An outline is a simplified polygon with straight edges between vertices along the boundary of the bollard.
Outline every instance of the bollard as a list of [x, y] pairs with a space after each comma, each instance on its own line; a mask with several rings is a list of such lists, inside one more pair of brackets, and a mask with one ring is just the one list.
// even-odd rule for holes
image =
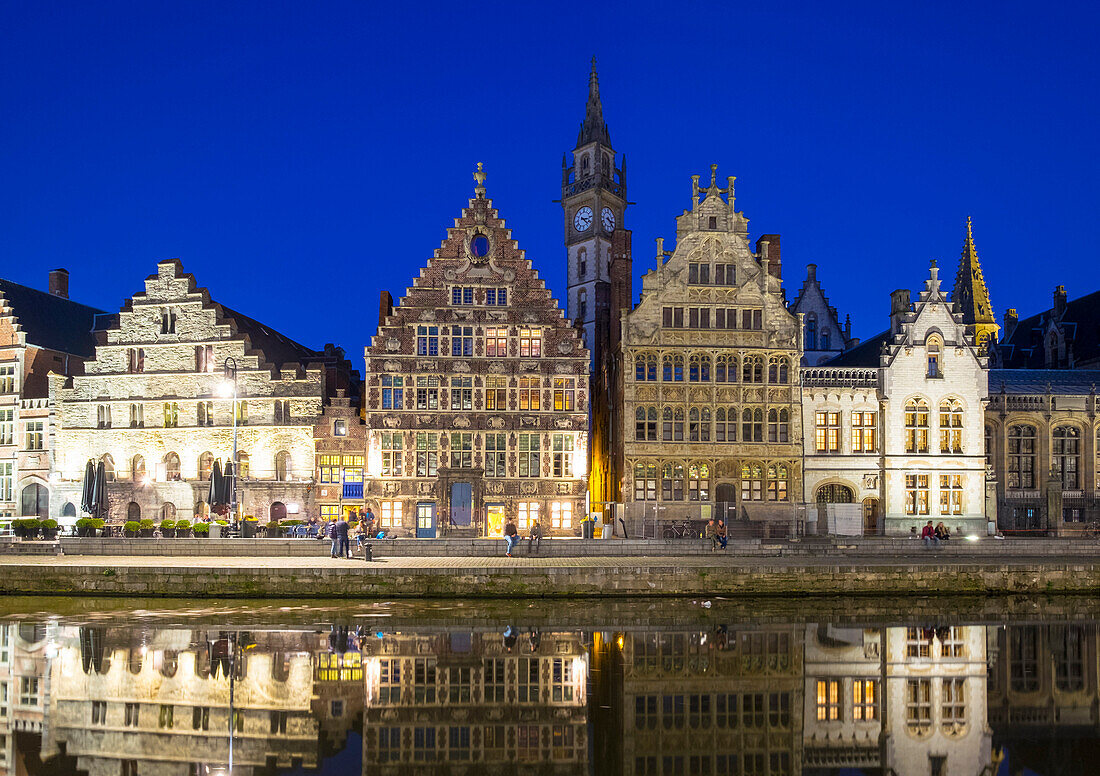
[[364, 551], [364, 560], [368, 562], [373, 561], [373, 551], [371, 543], [366, 543], [363, 545]]

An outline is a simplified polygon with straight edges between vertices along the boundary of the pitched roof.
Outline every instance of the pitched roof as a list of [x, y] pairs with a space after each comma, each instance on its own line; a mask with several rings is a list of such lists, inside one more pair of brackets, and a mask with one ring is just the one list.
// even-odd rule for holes
[[[1063, 331], [1067, 347], [1071, 347], [1075, 364], [1100, 361], [1100, 290], [1092, 293], [1067, 302], [1064, 313], [1058, 322]], [[1046, 365], [1045, 345], [1043, 338], [1052, 317], [1052, 310], [1049, 309], [1020, 321], [997, 347], [1003, 367], [1029, 367]]]
[[967, 232], [958, 267], [952, 298], [953, 311], [962, 317], [962, 322], [967, 324], [982, 323], [996, 323], [989, 295], [973, 240], [971, 218], [967, 217]]
[[584, 121], [582, 122], [578, 137], [577, 148], [592, 142], [599, 142], [606, 146], [610, 146], [609, 132], [603, 118], [596, 66], [596, 60], [593, 56], [591, 63], [591, 68], [589, 80], [589, 92]]
[[5, 280], [0, 279], [0, 293], [12, 309], [22, 330], [26, 333], [27, 342], [42, 348], [87, 358], [94, 356], [95, 344], [96, 317], [104, 311], [55, 295]]
[[1003, 389], [1008, 394], [1045, 394], [1048, 388], [1053, 395], [1086, 395], [1100, 386], [1100, 370], [1036, 369], [991, 369], [988, 374], [988, 387], [990, 395], [998, 393]]
[[277, 331], [245, 315], [218, 303], [226, 317], [232, 318], [236, 323], [239, 333], [248, 335], [251, 345], [262, 352], [266, 361], [277, 366], [293, 363], [304, 365], [326, 358], [325, 353], [311, 349], [289, 338]]
[[880, 366], [880, 359], [883, 343], [888, 341], [890, 334], [890, 330], [886, 330], [862, 342], [858, 345], [841, 353], [820, 366], [857, 367], [876, 368]]

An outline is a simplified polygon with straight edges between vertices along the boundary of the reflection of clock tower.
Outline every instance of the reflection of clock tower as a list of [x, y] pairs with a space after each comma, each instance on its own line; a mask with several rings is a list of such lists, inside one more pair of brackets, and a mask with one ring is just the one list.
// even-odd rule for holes
[[626, 204], [625, 158], [616, 159], [602, 112], [595, 61], [593, 57], [586, 110], [570, 165], [568, 153], [562, 159], [562, 198], [567, 256], [567, 317], [580, 328], [591, 359], [588, 460], [590, 509], [611, 521], [610, 502], [621, 502], [623, 466], [620, 413], [622, 404], [621, 311], [630, 309], [632, 293], [631, 234], [623, 225]]

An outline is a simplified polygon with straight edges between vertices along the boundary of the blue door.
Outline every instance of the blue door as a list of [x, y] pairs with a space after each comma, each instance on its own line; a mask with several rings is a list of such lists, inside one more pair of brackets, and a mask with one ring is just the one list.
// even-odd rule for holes
[[452, 483], [451, 491], [450, 510], [451, 519], [457, 527], [467, 527], [471, 525], [472, 503], [472, 484], [467, 482]]
[[434, 502], [421, 502], [417, 504], [416, 538], [436, 538], [436, 511]]

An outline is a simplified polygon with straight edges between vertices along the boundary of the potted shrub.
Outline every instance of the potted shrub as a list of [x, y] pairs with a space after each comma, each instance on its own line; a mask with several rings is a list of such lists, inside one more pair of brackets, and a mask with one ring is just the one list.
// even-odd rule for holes
[[175, 522], [175, 534], [176, 538], [185, 538], [191, 536], [192, 525], [187, 519], [182, 519]]
[[245, 515], [241, 525], [242, 533], [243, 538], [253, 538], [257, 535], [258, 529], [258, 520], [252, 515]]
[[123, 533], [126, 538], [136, 538], [138, 534], [140, 523], [137, 521], [130, 521], [124, 522]]
[[106, 522], [103, 518], [90, 518], [89, 521], [90, 536], [103, 536], [104, 527]]
[[25, 539], [27, 534], [27, 530], [23, 519], [17, 519], [12, 521], [11, 525], [12, 525], [13, 532], [16, 538]]
[[152, 519], [142, 519], [139, 523], [139, 535], [144, 538], [149, 538], [153, 537], [154, 523]]
[[302, 521], [297, 519], [285, 519], [280, 522], [280, 525], [283, 530], [284, 535], [288, 537], [292, 535], [293, 529], [297, 526], [302, 524]]
[[80, 518], [75, 521], [74, 526], [77, 537], [86, 537], [88, 528], [88, 518]]
[[176, 522], [172, 520], [162, 520], [160, 524], [160, 530], [163, 537], [172, 538], [175, 536], [175, 532]]
[[263, 526], [265, 534], [268, 538], [278, 538], [280, 535], [280, 527], [279, 522], [274, 520], [267, 523]]
[[211, 524], [200, 522], [198, 522], [193, 525], [192, 529], [193, 533], [196, 538], [206, 538], [210, 535]]
[[43, 537], [48, 540], [54, 540], [57, 538], [58, 530], [58, 522], [54, 519], [50, 518], [42, 521], [42, 527]]

